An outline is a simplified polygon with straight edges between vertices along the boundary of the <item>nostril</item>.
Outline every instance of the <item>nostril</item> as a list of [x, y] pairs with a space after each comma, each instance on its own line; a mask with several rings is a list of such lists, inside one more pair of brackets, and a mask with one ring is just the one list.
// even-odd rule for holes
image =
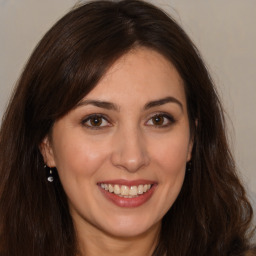
[[147, 166], [148, 166], [149, 162], [149, 156], [143, 153], [134, 152], [133, 154], [129, 154], [124, 152], [120, 152], [120, 151], [112, 154], [112, 164], [119, 168], [124, 169], [130, 172], [135, 172]]
[[119, 168], [124, 169], [130, 172], [135, 172], [148, 165], [150, 161], [149, 155], [147, 151], [145, 140], [143, 140], [143, 134], [135, 127], [128, 127], [128, 124], [124, 129], [120, 129], [116, 135], [113, 141], [113, 149], [111, 157], [112, 164]]

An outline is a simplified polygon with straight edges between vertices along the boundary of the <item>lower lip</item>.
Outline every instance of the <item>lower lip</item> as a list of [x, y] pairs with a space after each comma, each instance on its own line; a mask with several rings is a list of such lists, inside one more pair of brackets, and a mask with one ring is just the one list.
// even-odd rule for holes
[[148, 201], [150, 199], [154, 192], [156, 187], [156, 185], [152, 185], [152, 187], [146, 192], [141, 195], [138, 196], [133, 198], [127, 198], [121, 197], [113, 193], [111, 193], [105, 190], [99, 186], [100, 189], [105, 197], [116, 205], [120, 207], [132, 208], [133, 207], [138, 207], [142, 205]]

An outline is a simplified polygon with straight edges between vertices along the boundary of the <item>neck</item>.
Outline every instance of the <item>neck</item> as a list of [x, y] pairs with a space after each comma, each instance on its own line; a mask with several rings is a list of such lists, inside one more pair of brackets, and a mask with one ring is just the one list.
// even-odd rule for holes
[[77, 256], [96, 256], [100, 255], [109, 256], [147, 256], [152, 255], [158, 243], [161, 226], [161, 223], [159, 222], [142, 234], [138, 235], [134, 237], [116, 237], [98, 230], [94, 227], [84, 230], [77, 230], [78, 240], [79, 252]]

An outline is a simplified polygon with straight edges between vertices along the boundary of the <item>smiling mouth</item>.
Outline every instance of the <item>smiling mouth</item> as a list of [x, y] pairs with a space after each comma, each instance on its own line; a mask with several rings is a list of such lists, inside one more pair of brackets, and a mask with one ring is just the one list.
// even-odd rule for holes
[[141, 184], [137, 186], [130, 186], [115, 184], [111, 184], [101, 183], [100, 185], [102, 189], [103, 189], [120, 197], [127, 198], [134, 198], [144, 194], [145, 193], [151, 189], [152, 185], [153, 184]]
[[97, 184], [100, 190], [103, 194], [105, 198], [119, 207], [129, 208], [138, 207], [143, 205], [148, 202], [156, 190], [158, 184], [156, 182], [147, 180], [128, 180], [120, 179], [118, 180], [111, 180], [98, 182]]

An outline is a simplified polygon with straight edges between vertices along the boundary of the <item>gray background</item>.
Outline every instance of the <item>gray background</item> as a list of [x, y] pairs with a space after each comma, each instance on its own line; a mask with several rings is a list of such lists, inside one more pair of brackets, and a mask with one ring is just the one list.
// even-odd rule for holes
[[[217, 86], [227, 113], [230, 142], [243, 180], [254, 205], [256, 200], [256, 174], [255, 169], [256, 149], [256, 87], [255, 83], [256, 79], [256, 4], [256, 0], [152, 0], [151, 2], [166, 10], [181, 24], [200, 50]], [[43, 35], [51, 26], [78, 1], [72, 0], [0, 0], [0, 119], [3, 114], [9, 97], [17, 79], [32, 50]]]

